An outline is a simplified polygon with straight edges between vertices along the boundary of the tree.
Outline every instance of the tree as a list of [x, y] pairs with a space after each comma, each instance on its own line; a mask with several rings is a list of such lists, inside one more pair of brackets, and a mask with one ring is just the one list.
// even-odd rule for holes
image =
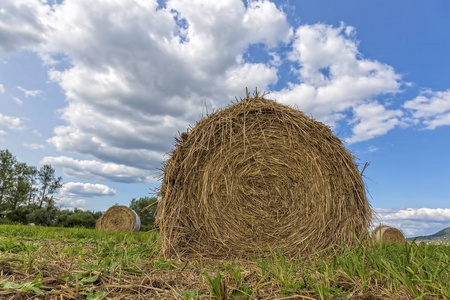
[[[132, 199], [129, 207], [137, 213], [140, 219], [141, 225], [142, 228], [149, 229], [152, 227], [155, 221], [155, 214], [156, 210], [157, 198], [153, 198], [145, 197], [138, 200], [134, 198]], [[142, 209], [147, 208], [144, 210]]]
[[17, 162], [16, 158], [7, 150], [0, 150], [0, 205], [1, 211], [5, 211], [4, 205], [4, 201], [10, 196], [10, 192], [14, 185], [14, 174], [15, 172], [14, 167]]
[[29, 205], [35, 208], [27, 215], [27, 222], [29, 223], [33, 223], [37, 225], [48, 226], [53, 226], [56, 218], [57, 210], [56, 208], [41, 208], [37, 205], [35, 204]]
[[53, 194], [57, 192], [62, 186], [62, 177], [55, 178], [55, 170], [51, 166], [46, 164], [40, 168], [37, 174], [40, 183], [39, 200], [39, 208], [41, 208], [44, 202], [47, 202], [48, 206], [53, 206], [54, 201], [53, 200]]
[[70, 210], [64, 209], [66, 210], [58, 210], [57, 215], [56, 221], [54, 225], [60, 227], [76, 227], [95, 228], [95, 224], [98, 219], [102, 214], [102, 212], [85, 211], [78, 209]]
[[19, 222], [17, 223], [27, 224], [30, 214], [32, 214], [38, 208], [36, 204], [32, 204], [30, 205], [26, 205], [17, 207], [15, 210], [10, 210], [6, 215], [7, 219], [13, 222]]
[[34, 185], [36, 181], [35, 179], [37, 171], [35, 167], [31, 167], [24, 163], [16, 163], [14, 170], [14, 186], [11, 188], [9, 198], [9, 209], [13, 210], [17, 209], [18, 205], [25, 204], [31, 198], [33, 194], [36, 189]]

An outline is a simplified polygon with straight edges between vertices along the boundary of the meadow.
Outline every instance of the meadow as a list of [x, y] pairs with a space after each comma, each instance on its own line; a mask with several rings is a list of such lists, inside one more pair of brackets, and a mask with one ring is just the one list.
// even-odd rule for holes
[[81, 228], [60, 228], [35, 226], [0, 225], [0, 299], [219, 299], [450, 299], [450, 247], [441, 245], [389, 244], [361, 244], [351, 249], [344, 247], [344, 251], [329, 249], [330, 255], [326, 256], [318, 254], [305, 259], [289, 259], [280, 251], [273, 251], [269, 254], [238, 260], [214, 260], [203, 257], [193, 257], [189, 260], [176, 258], [166, 259], [160, 256], [160, 235], [156, 232], [106, 232]]

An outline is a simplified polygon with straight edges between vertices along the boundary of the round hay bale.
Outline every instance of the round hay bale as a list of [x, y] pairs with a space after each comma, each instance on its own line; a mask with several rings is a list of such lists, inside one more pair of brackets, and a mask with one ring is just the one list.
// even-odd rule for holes
[[97, 220], [96, 225], [96, 230], [115, 231], [124, 231], [122, 232], [130, 231], [134, 231], [138, 232], [140, 229], [140, 218], [133, 210], [126, 206], [115, 205], [111, 207]]
[[191, 254], [198, 254], [219, 257], [253, 254], [271, 249], [284, 249], [287, 255], [307, 254], [344, 243], [353, 243], [355, 238], [367, 237], [372, 215], [372, 210], [366, 198], [365, 186], [353, 156], [343, 145], [340, 139], [333, 135], [329, 127], [306, 116], [300, 111], [256, 95], [239, 101], [225, 109], [219, 110], [199, 121], [196, 126], [181, 134], [162, 169], [163, 175], [159, 194], [161, 198], [157, 208], [157, 224], [162, 235], [162, 252], [164, 256]]
[[378, 242], [397, 243], [403, 243], [405, 242], [405, 238], [402, 232], [399, 230], [390, 226], [382, 225], [380, 226], [379, 226], [373, 231], [371, 236], [374, 241], [380, 243]]

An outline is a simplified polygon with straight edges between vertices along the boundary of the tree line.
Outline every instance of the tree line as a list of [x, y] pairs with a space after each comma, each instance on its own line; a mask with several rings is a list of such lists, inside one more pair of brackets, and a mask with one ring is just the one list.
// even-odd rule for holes
[[[71, 210], [58, 208], [56, 205], [58, 200], [55, 196], [63, 185], [62, 177], [56, 177], [55, 172], [51, 165], [46, 164], [39, 168], [20, 162], [7, 150], [0, 150], [0, 224], [27, 224], [32, 223], [36, 225], [66, 227], [78, 227], [95, 228], [95, 223], [102, 214], [100, 211], [86, 211], [78, 209]], [[148, 230], [152, 228], [155, 220], [155, 213], [156, 205], [152, 205], [147, 209], [143, 211], [141, 210], [151, 204], [155, 204], [156, 198], [143, 197], [137, 200], [133, 198], [129, 206], [140, 216], [142, 230]]]

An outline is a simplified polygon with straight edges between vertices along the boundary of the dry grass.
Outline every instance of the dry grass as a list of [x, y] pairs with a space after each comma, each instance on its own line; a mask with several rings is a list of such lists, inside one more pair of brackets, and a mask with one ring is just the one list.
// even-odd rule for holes
[[284, 249], [287, 255], [305, 255], [355, 240], [354, 236], [361, 238], [365, 237], [371, 221], [372, 211], [366, 198], [365, 187], [353, 155], [343, 145], [342, 141], [333, 135], [329, 127], [306, 116], [300, 111], [261, 97], [256, 93], [226, 108], [215, 112], [199, 121], [196, 126], [181, 135], [163, 168], [163, 177], [160, 192], [161, 200], [157, 207], [158, 223], [162, 236], [162, 251], [165, 256], [198, 254], [212, 257], [243, 256], [273, 249]]
[[133, 210], [126, 206], [115, 205], [109, 208], [99, 219], [96, 223], [96, 230], [115, 231], [139, 231], [140, 227], [140, 223], [139, 218]]
[[429, 245], [421, 246], [405, 244], [369, 243], [354, 246], [348, 251], [336, 251], [329, 257], [318, 257], [314, 255], [306, 259], [287, 258], [282, 251], [248, 259], [233, 259], [221, 260], [202, 257], [174, 259], [165, 259], [159, 255], [160, 240], [158, 232], [109, 232], [79, 228], [57, 228], [2, 225], [0, 229], [0, 299], [49, 299], [53, 300], [68, 299], [175, 299], [179, 300], [236, 299], [432, 299], [450, 299], [450, 273], [449, 269], [450, 247]]

